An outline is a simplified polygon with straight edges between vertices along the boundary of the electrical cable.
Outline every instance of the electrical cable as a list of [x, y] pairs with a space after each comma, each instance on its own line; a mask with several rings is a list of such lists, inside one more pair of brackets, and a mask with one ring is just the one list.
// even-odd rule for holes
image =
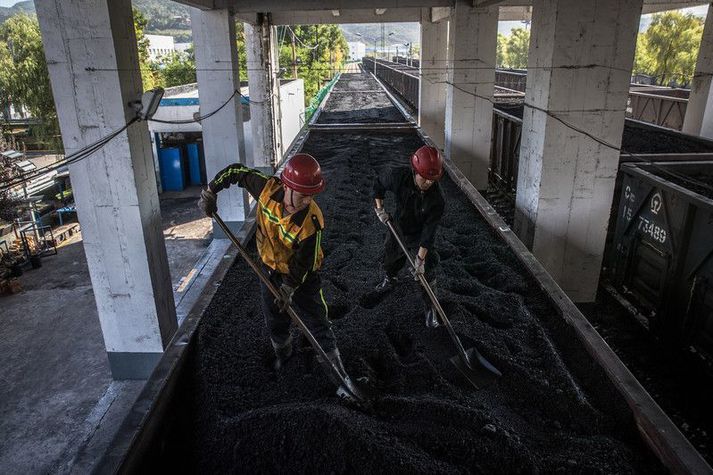
[[[130, 127], [134, 123], [140, 121], [139, 117], [135, 117], [122, 127], [104, 137], [72, 154], [65, 156], [62, 160], [27, 172], [15, 177], [4, 183], [0, 183], [0, 192], [6, 191], [17, 186], [27, 182], [43, 174], [55, 171], [78, 162], [91, 155], [103, 147], [110, 141]], [[224, 108], [237, 95], [244, 97], [249, 101], [253, 103], [264, 103], [269, 101], [269, 99], [264, 101], [252, 101], [248, 98], [242, 95], [238, 90], [234, 90], [233, 94], [217, 109], [201, 116], [186, 120], [168, 121], [150, 118], [148, 120], [160, 123], [169, 124], [186, 124], [199, 122], [208, 119]]]
[[[581, 134], [604, 146], [614, 150], [620, 154], [627, 156], [649, 166], [667, 174], [674, 176], [687, 183], [713, 191], [713, 186], [707, 183], [662, 167], [655, 162], [628, 151], [621, 147], [616, 146], [566, 121], [552, 112], [524, 101], [523, 105], [543, 113], [557, 121], [569, 129]], [[419, 72], [420, 79], [424, 79], [432, 84], [444, 84], [449, 85], [462, 92], [467, 94], [487, 101], [494, 105], [498, 105], [493, 99], [464, 89], [453, 83], [448, 81], [432, 81], [424, 77]], [[599, 110], [592, 110], [586, 112], [596, 112]]]
[[299, 42], [306, 48], [312, 50], [316, 49], [319, 45], [320, 44], [316, 44], [312, 46], [308, 45], [302, 40], [299, 37], [289, 25], [287, 25], [287, 27], [292, 33], [297, 40]]
[[[80, 160], [93, 153], [132, 124], [136, 120], [132, 120], [125, 127], [66, 158], [61, 162], [37, 169], [27, 173], [9, 183], [1, 185], [0, 190], [7, 189], [37, 176], [42, 173], [62, 167]], [[670, 170], [662, 169], [653, 162], [638, 156], [589, 133], [569, 123], [550, 111], [538, 107], [528, 103], [523, 105], [544, 113], [559, 122], [566, 127], [589, 138], [602, 145], [632, 158], [651, 165], [673, 175], [678, 175]], [[440, 71], [467, 70], [491, 70], [496, 68], [489, 66], [478, 67], [474, 66], [462, 68], [447, 67], [443, 68], [418, 68], [417, 76], [421, 80], [425, 80], [433, 84], [447, 84], [466, 94], [488, 101], [494, 105], [496, 104], [491, 98], [469, 91], [450, 81], [433, 81], [425, 77], [422, 71]], [[209, 118], [224, 108], [237, 95], [254, 104], [261, 104], [269, 102], [274, 95], [272, 94], [264, 101], [254, 101], [243, 95], [236, 89], [230, 97], [217, 109], [204, 115], [191, 119], [170, 121], [151, 118], [150, 120], [158, 123], [178, 125], [200, 122]], [[616, 70], [621, 69], [595, 64], [587, 65], [568, 65], [553, 67], [537, 67], [529, 69], [562, 70], [602, 68]], [[710, 185], [680, 174], [679, 178], [693, 184], [707, 188], [713, 189]], [[310, 46], [303, 42], [288, 25], [284, 31], [288, 28], [302, 44], [309, 49], [315, 49], [318, 45]], [[331, 71], [331, 68], [319, 68], [304, 66], [300, 69], [311, 71], [320, 70]], [[85, 71], [118, 71], [118, 69], [102, 69], [87, 67]], [[472, 61], [475, 59], [460, 59], [454, 61]], [[216, 71], [219, 69], [212, 68], [205, 71]], [[263, 68], [253, 68], [258, 71]], [[589, 112], [597, 112], [597, 110], [590, 110]], [[226, 68], [225, 71], [234, 70]]]
[[188, 124], [200, 122], [216, 114], [217, 113], [230, 103], [231, 100], [237, 95], [243, 97], [241, 93], [236, 89], [226, 101], [220, 106], [215, 110], [202, 116], [195, 117], [191, 119], [177, 120], [164, 120], [152, 118], [147, 120], [158, 123], [167, 124]]
[[110, 141], [130, 127], [131, 125], [140, 119], [134, 118], [120, 128], [95, 142], [83, 148], [72, 154], [66, 156], [61, 160], [57, 162], [29, 171], [11, 179], [10, 181], [0, 184], [0, 191], [6, 191], [19, 185], [27, 182], [43, 174], [50, 172], [55, 171], [77, 162], [91, 155], [103, 147]]

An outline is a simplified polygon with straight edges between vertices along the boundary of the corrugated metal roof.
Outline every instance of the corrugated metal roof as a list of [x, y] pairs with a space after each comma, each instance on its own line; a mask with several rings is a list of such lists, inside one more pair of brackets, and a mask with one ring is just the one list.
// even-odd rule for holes
[[27, 160], [23, 160], [23, 161], [16, 162], [14, 165], [18, 168], [24, 172], [27, 172], [36, 169], [36, 168], [35, 164]]
[[11, 159], [17, 159], [23, 157], [23, 154], [14, 150], [7, 150], [9, 151], [2, 152], [2, 156]]

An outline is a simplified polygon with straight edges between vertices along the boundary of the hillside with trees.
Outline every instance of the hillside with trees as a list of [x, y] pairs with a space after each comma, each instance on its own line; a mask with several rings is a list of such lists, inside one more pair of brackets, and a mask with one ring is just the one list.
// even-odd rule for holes
[[11, 7], [0, 7], [0, 24], [5, 22], [9, 18], [16, 14], [21, 13], [32, 13], [35, 11], [34, 4], [32, 0], [28, 0], [26, 1], [19, 1]]

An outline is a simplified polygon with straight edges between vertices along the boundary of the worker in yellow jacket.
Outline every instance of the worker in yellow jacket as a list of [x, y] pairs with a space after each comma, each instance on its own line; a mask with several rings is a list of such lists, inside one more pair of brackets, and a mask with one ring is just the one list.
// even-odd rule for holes
[[256, 234], [257, 248], [265, 271], [271, 281], [280, 290], [280, 298], [276, 301], [266, 285], [261, 283], [262, 307], [276, 357], [274, 367], [277, 371], [284, 366], [293, 353], [292, 338], [290, 332], [290, 318], [285, 311], [287, 305], [295, 304], [302, 310], [301, 315], [305, 323], [334, 364], [343, 369], [342, 363], [328, 316], [328, 308], [321, 287], [319, 272], [323, 258], [321, 240], [324, 223], [322, 212], [312, 197], [324, 189], [325, 183], [318, 163], [311, 155], [299, 153], [293, 156], [286, 164], [279, 178], [275, 176], [269, 177], [259, 171], [236, 163], [219, 172], [202, 193], [199, 206], [210, 217], [217, 209], [217, 193], [235, 184], [247, 190], [257, 201], [257, 229]]

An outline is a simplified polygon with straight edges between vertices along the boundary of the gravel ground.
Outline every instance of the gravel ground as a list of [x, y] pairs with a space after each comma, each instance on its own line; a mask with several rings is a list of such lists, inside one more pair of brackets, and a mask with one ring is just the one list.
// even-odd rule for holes
[[439, 295], [465, 346], [476, 345], [505, 375], [486, 389], [474, 391], [447, 359], [455, 353], [444, 329], [425, 329], [416, 284], [406, 278], [393, 293], [379, 294], [371, 290], [380, 278], [379, 261], [385, 229], [372, 215], [369, 188], [375, 170], [404, 160], [422, 142], [414, 135], [327, 134], [313, 132], [303, 148], [320, 159], [329, 187], [318, 199], [327, 223], [323, 244], [327, 254], [322, 281], [345, 364], [353, 377], [368, 376], [381, 395], [370, 412], [342, 406], [309, 351], [302, 351], [280, 375], [268, 370], [270, 348], [259, 306], [257, 279], [238, 261], [226, 276], [200, 326], [191, 382], [186, 389], [194, 418], [174, 444], [182, 467], [209, 472], [386, 473], [511, 473], [515, 472], [656, 473], [662, 469], [640, 441], [623, 401], [581, 348], [506, 246], [496, 238], [452, 182], [442, 181], [449, 206], [437, 242], [442, 261]]

